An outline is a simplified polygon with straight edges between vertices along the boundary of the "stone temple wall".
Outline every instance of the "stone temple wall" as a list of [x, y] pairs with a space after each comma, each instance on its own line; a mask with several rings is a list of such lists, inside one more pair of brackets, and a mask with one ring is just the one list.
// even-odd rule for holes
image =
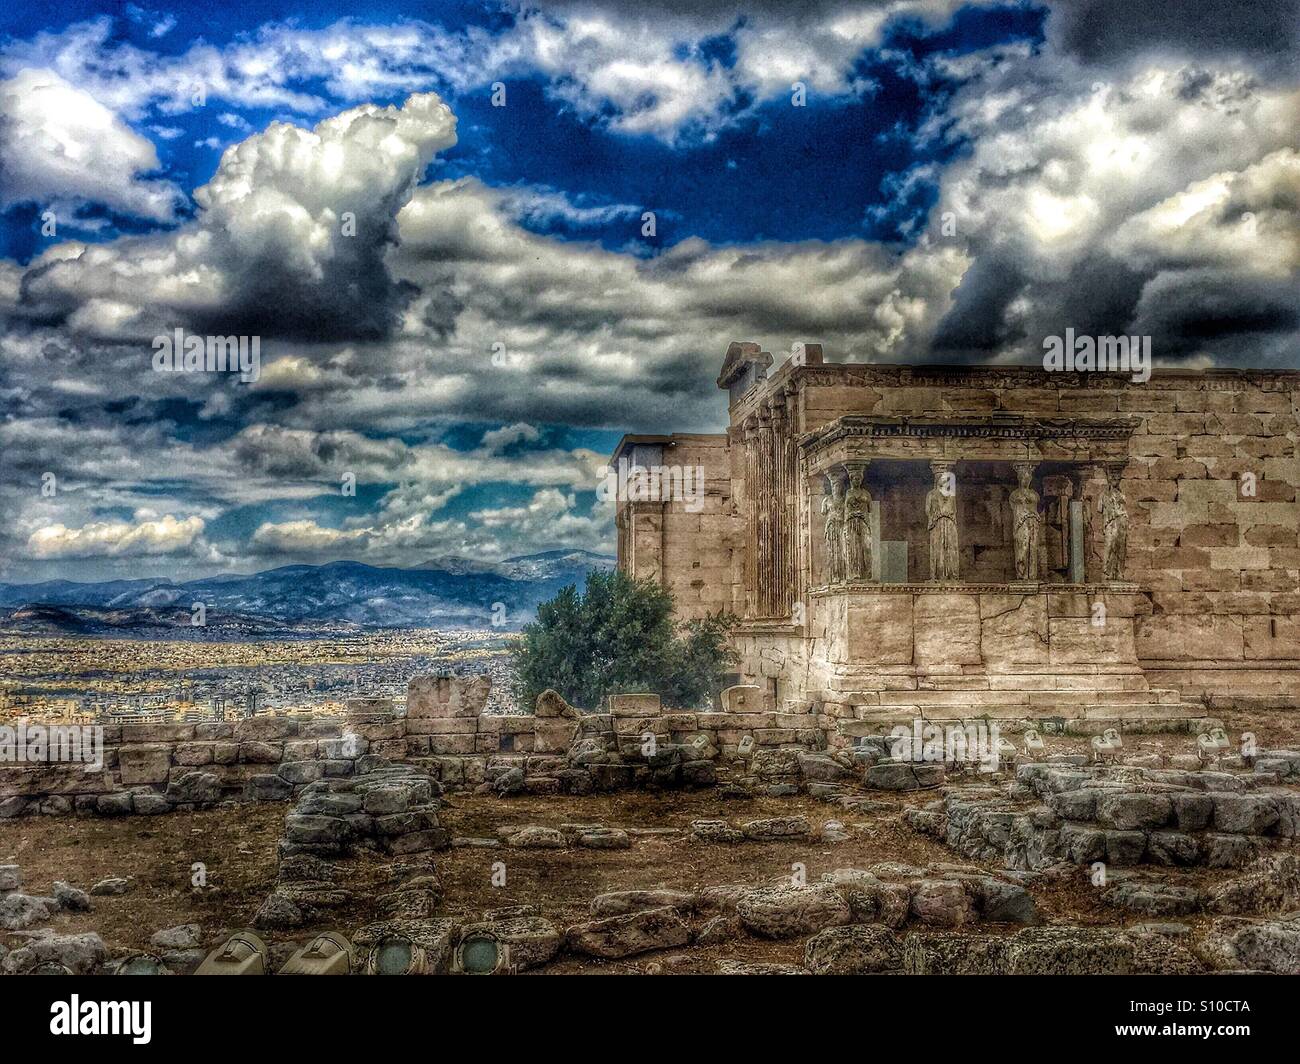
[[[730, 598], [746, 623], [737, 639], [744, 682], [764, 683], [777, 699], [819, 698], [821, 648], [809, 592], [825, 582], [821, 550], [821, 478], [796, 476], [796, 496], [786, 500], [797, 557], [795, 598], [804, 615], [776, 616], [756, 585], [754, 532], [746, 517], [760, 491], [747, 483], [757, 470], [746, 448], [781, 426], [795, 443], [845, 416], [986, 421], [1008, 418], [1134, 421], [1118, 481], [1130, 515], [1123, 578], [1140, 589], [1141, 601], [1125, 612], [1124, 636], [1153, 687], [1177, 689], [1185, 698], [1266, 696], [1296, 704], [1300, 695], [1300, 374], [1276, 371], [1155, 371], [1145, 383], [1117, 373], [1050, 373], [1038, 368], [998, 367], [886, 366], [822, 362], [819, 353], [798, 366], [788, 361], [732, 401], [728, 434], [720, 436], [731, 482], [717, 496], [729, 502], [738, 525], [723, 541], [674, 523], [682, 506], [670, 501], [659, 518], [662, 582], [683, 601], [682, 616], [697, 615], [687, 591], [693, 565], [711, 566], [725, 550], [734, 584], [713, 594]], [[961, 581], [992, 582], [1009, 564], [1011, 528], [1004, 512], [1014, 478], [986, 462], [968, 463], [965, 496], [958, 464], [959, 523], [962, 527]], [[928, 581], [927, 548], [915, 495], [878, 482], [873, 491], [882, 508], [882, 538], [909, 540], [909, 581]], [[1085, 514], [1086, 582], [1101, 585], [1101, 522], [1098, 504], [1106, 481], [1096, 466], [1075, 469]], [[1102, 647], [1095, 663], [1110, 663]], [[1058, 629], [1074, 623], [1062, 614]]]
[[778, 712], [756, 687], [736, 687], [724, 692], [721, 712], [665, 711], [656, 695], [611, 695], [606, 712], [582, 712], [548, 691], [530, 714], [498, 715], [484, 712], [491, 684], [488, 677], [418, 676], [409, 681], [406, 716], [395, 716], [389, 699], [349, 699], [347, 719], [264, 715], [228, 723], [122, 725], [105, 728], [103, 771], [88, 772], [80, 764], [0, 764], [0, 818], [39, 814], [144, 815], [237, 802], [289, 800], [317, 781], [352, 777], [395, 763], [415, 767], [449, 789], [485, 787], [501, 794], [578, 794], [635, 787], [709, 786], [715, 782], [714, 763], [749, 756], [758, 749], [797, 745], [813, 751], [826, 745], [810, 705]]

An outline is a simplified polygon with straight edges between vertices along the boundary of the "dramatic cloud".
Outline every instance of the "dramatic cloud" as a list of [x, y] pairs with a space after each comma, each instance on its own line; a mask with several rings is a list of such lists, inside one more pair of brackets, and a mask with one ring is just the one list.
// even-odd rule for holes
[[[15, 103], [39, 135], [3, 162], [8, 202], [29, 200], [21, 185], [165, 222], [142, 235], [49, 245], [24, 265], [0, 260], [0, 448], [0, 566], [99, 558], [110, 572], [180, 559], [210, 569], [343, 557], [406, 565], [456, 553], [496, 558], [547, 547], [609, 545], [610, 514], [590, 500], [605, 455], [576, 443], [623, 431], [718, 430], [726, 415], [713, 381], [728, 341], [757, 339], [781, 359], [795, 340], [822, 341], [831, 358], [887, 362], [1038, 362], [1043, 337], [1064, 331], [1150, 334], [1158, 364], [1300, 367], [1300, 98], [1289, 0], [1260, 4], [1258, 18], [1225, 1], [1204, 33], [1190, 15], [1138, 2], [1054, 4], [1044, 39], [888, 58], [921, 94], [915, 165], [884, 180], [892, 201], [865, 208], [869, 226], [903, 198], [934, 207], [889, 243], [846, 229], [830, 240], [603, 245], [564, 238], [624, 221], [632, 241], [645, 205], [556, 186], [554, 173], [493, 188], [476, 174], [444, 100], [511, 76], [537, 80], [548, 98], [606, 137], [649, 143], [687, 164], [715, 138], [750, 121], [756, 151], [770, 150], [762, 117], [785, 102], [793, 80], [845, 104], [866, 92], [859, 59], [902, 21], [941, 27], [957, 3], [696, 3], [656, 0], [629, 10], [576, 1], [516, 7], [496, 32], [404, 22], [392, 26], [260, 27], [234, 40], [157, 55], [113, 36], [105, 19], [4, 46], [0, 73], [92, 100], [76, 117]], [[186, 130], [195, 85], [207, 93], [210, 133], [229, 146], [183, 222], [144, 131]], [[261, 338], [260, 378], [152, 372], [151, 339], [173, 329]], [[105, 162], [73, 166], [38, 138], [58, 136]], [[255, 106], [289, 117], [250, 122]], [[58, 477], [57, 495], [41, 494], [44, 473]]]
[[1094, 81], [1065, 63], [1050, 67], [1009, 65], [958, 95], [949, 113], [950, 131], [972, 144], [972, 152], [943, 175], [937, 212], [948, 212], [972, 262], [935, 337], [934, 357], [1029, 359], [1041, 354], [1041, 339], [1070, 327], [1089, 334], [1151, 334], [1157, 359], [1193, 358], [1220, 364], [1295, 365], [1300, 357], [1299, 259], [1300, 221], [1296, 163], [1300, 139], [1300, 92], [1293, 86], [1268, 86], [1241, 69], [1214, 70], [1192, 65], [1153, 65], [1115, 81]]
[[385, 335], [407, 295], [388, 275], [384, 254], [397, 237], [394, 220], [436, 152], [455, 144], [455, 117], [435, 95], [413, 95], [402, 108], [365, 105], [323, 121], [310, 131], [280, 122], [226, 150], [214, 178], [193, 194], [201, 210], [195, 222], [170, 233], [100, 245], [59, 245], [34, 262], [24, 279], [20, 311], [45, 320], [62, 317], [73, 331], [99, 338], [146, 338], [184, 326], [207, 333], [271, 336], [375, 337]]
[[100, 204], [122, 213], [164, 222], [172, 219], [181, 194], [171, 182], [141, 176], [160, 168], [154, 143], [132, 131], [120, 118], [90, 95], [68, 83], [52, 71], [28, 69], [0, 83], [0, 208], [29, 201], [63, 216], [65, 222], [82, 203]]

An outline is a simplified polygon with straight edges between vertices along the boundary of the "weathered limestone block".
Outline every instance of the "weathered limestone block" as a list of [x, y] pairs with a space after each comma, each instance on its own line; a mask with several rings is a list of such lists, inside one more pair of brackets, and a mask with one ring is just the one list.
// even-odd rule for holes
[[159, 784], [167, 782], [171, 764], [171, 747], [160, 743], [137, 746], [123, 746], [118, 750], [120, 775], [123, 785], [127, 787], [148, 784]]
[[984, 594], [980, 596], [981, 634], [981, 651], [987, 665], [1023, 664], [1046, 664], [1049, 659], [1049, 634], [1046, 601], [1044, 597], [1035, 595]]
[[215, 774], [198, 771], [190, 771], [169, 783], [166, 794], [167, 801], [173, 804], [191, 803], [196, 804], [210, 804], [220, 801], [222, 797], [222, 787], [219, 779]]
[[176, 746], [173, 756], [176, 764], [192, 767], [201, 766], [212, 762], [214, 758], [214, 744], [209, 742], [194, 742], [192, 743], [183, 743]]
[[150, 745], [154, 744], [186, 742], [195, 738], [195, 725], [158, 723], [122, 725], [122, 736], [120, 741], [127, 745]]
[[245, 741], [240, 743], [239, 750], [239, 760], [244, 763], [265, 764], [272, 764], [280, 762], [283, 758], [283, 744], [258, 741]]
[[478, 923], [466, 924], [461, 930], [461, 940], [479, 932], [489, 932], [509, 948], [511, 962], [517, 970], [525, 970], [549, 963], [558, 952], [563, 940], [562, 932], [549, 921], [539, 916], [522, 914], [517, 916], [500, 916]]
[[1181, 616], [1174, 618], [1162, 615], [1138, 619], [1136, 632], [1136, 650], [1141, 659], [1170, 660], [1241, 660], [1244, 655], [1243, 621], [1240, 617], [1222, 616]]
[[847, 610], [845, 646], [846, 659], [855, 664], [912, 664], [914, 639], [913, 596], [901, 595], [863, 595], [853, 599]]
[[535, 723], [533, 734], [533, 751], [537, 753], [566, 753], [578, 737], [579, 727], [576, 721], [563, 718], [538, 718]]
[[392, 699], [384, 697], [356, 697], [345, 700], [344, 707], [345, 718], [350, 722], [367, 721], [381, 721], [394, 715], [395, 709]]
[[582, 715], [581, 711], [567, 703], [558, 693], [551, 689], [547, 689], [538, 696], [535, 708], [535, 716], [539, 718], [561, 718], [571, 720], [578, 720]]
[[863, 781], [866, 787], [888, 790], [907, 791], [939, 786], [943, 784], [945, 779], [944, 765], [938, 763], [883, 762], [868, 766]]
[[1267, 832], [1277, 824], [1279, 815], [1276, 803], [1269, 796], [1241, 794], [1218, 793], [1213, 796], [1214, 809], [1213, 824], [1215, 829], [1222, 832], [1251, 835], [1259, 835]]
[[829, 884], [802, 886], [781, 886], [757, 889], [746, 894], [737, 901], [736, 911], [747, 930], [767, 938], [786, 938], [812, 934], [825, 928], [848, 924], [852, 918], [849, 905], [838, 891]]
[[452, 717], [477, 718], [484, 710], [491, 688], [491, 677], [486, 675], [468, 676], [448, 676], [416, 676], [408, 683], [407, 712], [408, 718], [431, 717]]
[[767, 708], [762, 688], [754, 685], [736, 685], [725, 689], [721, 692], [721, 700], [722, 712], [728, 714], [741, 714], [761, 712]]
[[241, 743], [252, 742], [269, 742], [282, 739], [296, 734], [297, 726], [295, 722], [285, 717], [269, 715], [259, 715], [241, 720], [235, 724], [233, 737]]
[[978, 596], [961, 594], [923, 594], [914, 597], [914, 663], [918, 665], [956, 665], [981, 663], [981, 622]]
[[601, 958], [616, 959], [654, 950], [686, 945], [690, 939], [689, 927], [675, 908], [661, 908], [647, 910], [576, 925], [567, 930], [564, 943], [571, 951]]
[[1300, 975], [1300, 913], [1292, 913], [1270, 920], [1253, 920], [1235, 917], [1225, 917], [1215, 920], [1200, 947], [1201, 956], [1217, 967], [1270, 972], [1289, 975]]
[[655, 717], [660, 715], [662, 711], [661, 699], [658, 695], [645, 693], [623, 693], [609, 695], [610, 714], [614, 717]]
[[894, 933], [886, 927], [859, 924], [850, 926], [828, 928], [811, 937], [805, 946], [804, 967], [815, 974], [840, 975], [858, 975], [897, 971], [902, 968], [902, 944]]
[[912, 894], [910, 905], [911, 913], [922, 923], [934, 926], [958, 927], [970, 921], [973, 916], [973, 908], [971, 900], [960, 882], [949, 880], [933, 880], [927, 879], [920, 882]]
[[1172, 814], [1172, 804], [1168, 795], [1154, 793], [1121, 793], [1103, 795], [1097, 803], [1097, 819], [1102, 823], [1121, 830], [1161, 828], [1168, 822]]
[[641, 910], [671, 908], [682, 910], [692, 910], [695, 906], [694, 895], [686, 892], [663, 889], [648, 890], [624, 890], [599, 895], [592, 899], [590, 908], [593, 916], [602, 917], [624, 915]]

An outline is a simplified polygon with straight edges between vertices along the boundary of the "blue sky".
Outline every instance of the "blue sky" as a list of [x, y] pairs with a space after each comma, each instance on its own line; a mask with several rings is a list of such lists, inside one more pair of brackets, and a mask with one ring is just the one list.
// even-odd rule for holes
[[[197, 574], [342, 558], [412, 566], [450, 555], [498, 557], [564, 546], [612, 549], [612, 521], [593, 490], [603, 460], [623, 431], [719, 430], [726, 412], [712, 382], [729, 339], [755, 339], [779, 355], [800, 339], [824, 342], [832, 358], [868, 361], [1031, 362], [1043, 336], [1066, 327], [1153, 335], [1164, 364], [1296, 366], [1296, 2], [1208, 2], [1197, 17], [1149, 3], [766, 2], [561, 3], [246, 4], [227, 8], [73, 3], [0, 16], [0, 447], [0, 580]], [[255, 383], [152, 372], [151, 340], [175, 329], [260, 337], [263, 374]]]

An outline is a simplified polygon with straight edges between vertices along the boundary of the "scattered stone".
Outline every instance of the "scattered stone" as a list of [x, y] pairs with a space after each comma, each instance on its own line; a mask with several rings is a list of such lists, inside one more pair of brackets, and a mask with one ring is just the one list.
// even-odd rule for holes
[[814, 974], [841, 975], [869, 974], [899, 970], [902, 966], [902, 945], [894, 933], [885, 927], [860, 924], [828, 928], [811, 937], [805, 946], [804, 967]]
[[514, 848], [565, 848], [567, 843], [563, 834], [555, 829], [542, 826], [527, 826], [516, 828], [507, 828], [500, 830], [505, 845]]
[[286, 930], [301, 927], [306, 923], [306, 918], [297, 904], [282, 892], [273, 892], [265, 900], [254, 917], [253, 927], [263, 930]]
[[0, 895], [21, 890], [23, 880], [20, 866], [15, 864], [0, 865]]
[[632, 890], [612, 892], [596, 896], [592, 901], [590, 907], [592, 914], [599, 917], [622, 915], [641, 910], [663, 908], [690, 910], [695, 907], [695, 897], [691, 893], [666, 889]]
[[55, 880], [53, 884], [53, 896], [61, 908], [68, 911], [83, 912], [92, 910], [93, 906], [90, 896], [86, 891], [73, 887], [63, 881]]
[[740, 827], [744, 836], [752, 840], [767, 840], [797, 837], [806, 837], [812, 834], [811, 824], [804, 816], [789, 816], [760, 819], [747, 822]]
[[61, 966], [73, 975], [87, 975], [106, 960], [107, 951], [99, 935], [92, 933], [74, 935], [46, 935], [29, 939], [22, 947], [13, 950], [3, 958], [3, 969], [6, 974], [23, 974], [45, 964], [55, 964]]
[[574, 837], [576, 844], [581, 847], [595, 849], [629, 849], [632, 845], [632, 838], [626, 831], [616, 828], [596, 827], [578, 834]]
[[569, 928], [565, 936], [565, 945], [571, 951], [605, 959], [616, 959], [654, 950], [686, 945], [690, 939], [690, 930], [675, 908], [658, 908], [579, 924]]
[[734, 940], [743, 932], [743, 926], [739, 918], [734, 915], [719, 915], [709, 918], [702, 926], [696, 937], [696, 944], [703, 946], [718, 944]]
[[772, 976], [791, 975], [806, 975], [810, 974], [807, 970], [801, 967], [776, 963], [755, 963], [729, 959], [718, 961], [717, 974], [726, 975]]
[[130, 885], [130, 880], [123, 877], [109, 877], [98, 882], [91, 888], [90, 895], [95, 896], [117, 896], [125, 894], [128, 890]]
[[752, 890], [738, 899], [736, 913], [747, 930], [767, 938], [787, 938], [812, 934], [825, 928], [849, 923], [851, 918], [850, 908], [843, 896], [832, 886], [823, 884], [802, 886], [776, 886]]
[[732, 827], [727, 821], [719, 819], [698, 819], [691, 822], [690, 832], [693, 838], [706, 842], [731, 844], [743, 842], [746, 836], [744, 832]]
[[196, 924], [184, 924], [156, 932], [151, 938], [151, 944], [161, 949], [175, 949], [180, 950], [200, 947], [202, 940], [202, 932], [200, 926]]
[[832, 843], [844, 842], [852, 839], [852, 833], [846, 829], [843, 823], [837, 820], [828, 820], [821, 826], [820, 837], [823, 842]]
[[9, 931], [22, 931], [36, 924], [48, 921], [52, 915], [51, 908], [45, 899], [19, 893], [11, 893], [0, 899], [0, 928]]

